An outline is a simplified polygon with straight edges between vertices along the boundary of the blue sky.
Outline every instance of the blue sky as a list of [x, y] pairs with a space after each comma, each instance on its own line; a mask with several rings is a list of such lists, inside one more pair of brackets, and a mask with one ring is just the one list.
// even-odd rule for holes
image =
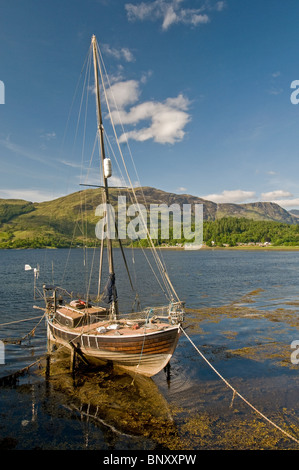
[[[39, 201], [51, 199], [82, 189], [81, 158], [86, 163], [91, 156], [82, 152], [82, 144], [66, 136], [71, 124], [77, 121], [69, 117], [75, 91], [90, 44], [92, 33], [96, 35], [118, 102], [119, 110], [142, 185], [177, 193], [187, 193], [218, 202], [241, 203], [259, 201], [275, 201], [288, 210], [299, 207], [299, 105], [291, 101], [292, 82], [299, 80], [298, 33], [299, 4], [297, 0], [156, 0], [152, 1], [80, 0], [12, 0], [1, 2], [0, 27], [0, 79], [5, 87], [5, 103], [0, 105], [0, 197]], [[94, 135], [91, 128], [89, 136], [92, 148]], [[119, 182], [115, 172], [114, 183]], [[92, 176], [87, 182], [94, 183]]]

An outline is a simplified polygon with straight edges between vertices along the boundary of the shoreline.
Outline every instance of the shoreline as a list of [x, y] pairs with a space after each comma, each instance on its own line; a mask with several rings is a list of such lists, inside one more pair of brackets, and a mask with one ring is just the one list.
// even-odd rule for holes
[[240, 250], [240, 251], [244, 250], [251, 251], [299, 251], [299, 246], [247, 246], [243, 245], [245, 246], [233, 246], [225, 247], [215, 246], [211, 247], [207, 246], [202, 246], [200, 249], [196, 250], [188, 250], [183, 248], [185, 247], [170, 247], [172, 246], [166, 247], [167, 246], [161, 247], [157, 247], [160, 249], [172, 249], [184, 251], [197, 251], [204, 250], [208, 251], [219, 250], [229, 250], [236, 251]]
[[299, 251], [299, 246], [282, 246], [284, 245], [278, 246], [254, 246], [248, 245], [250, 246], [242, 245], [244, 246], [239, 246], [219, 247], [220, 246], [212, 247], [204, 246], [200, 249], [209, 250], [231, 250], [236, 251], [240, 250], [257, 251]]
[[[202, 251], [200, 250], [209, 251], [272, 251], [299, 251], [299, 246], [256, 246], [252, 245], [232, 246], [227, 246], [223, 247], [217, 246], [210, 247], [210, 246], [203, 245], [202, 247], [194, 250], [190, 249], [186, 249], [182, 246], [157, 246], [154, 248], [161, 250], [166, 250], [185, 251], [183, 252], [192, 251]], [[46, 246], [37, 248], [31, 247], [0, 248], [0, 250], [40, 250], [45, 249], [49, 250], [70, 249], [94, 249], [94, 247], [83, 247], [79, 246], [73, 247], [59, 247]], [[123, 248], [128, 249], [151, 249], [151, 247], [123, 246]], [[118, 246], [113, 248], [119, 248]]]

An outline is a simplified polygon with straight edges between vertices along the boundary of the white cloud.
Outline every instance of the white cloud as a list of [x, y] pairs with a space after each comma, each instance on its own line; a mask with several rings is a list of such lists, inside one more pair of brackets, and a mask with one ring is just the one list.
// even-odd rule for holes
[[275, 71], [275, 72], [271, 74], [272, 79], [271, 80], [271, 87], [267, 90], [270, 95], [278, 95], [284, 92], [283, 88], [279, 85], [280, 80], [279, 79], [279, 78], [281, 74], [280, 71]]
[[141, 83], [145, 84], [147, 81], [152, 75], [152, 71], [150, 70], [147, 72], [143, 73], [143, 74], [140, 81], [141, 81]]
[[264, 201], [269, 200], [267, 201], [279, 198], [291, 197], [293, 196], [290, 192], [282, 190], [277, 190], [269, 192], [265, 193], [262, 193], [261, 196]]
[[164, 18], [162, 26], [162, 29], [168, 29], [168, 28], [172, 23], [176, 23], [178, 20], [177, 14], [174, 11], [173, 7], [171, 6], [169, 6], [166, 10], [164, 14]]
[[67, 195], [62, 193], [56, 194], [52, 193], [54, 192], [29, 189], [8, 189], [4, 190], [0, 190], [0, 194], [1, 198], [8, 199], [20, 199], [33, 202], [40, 202], [52, 200]]
[[164, 144], [168, 143], [172, 144], [183, 139], [185, 134], [184, 128], [190, 120], [190, 116], [187, 112], [189, 101], [183, 95], [179, 95], [175, 98], [166, 99], [163, 103], [157, 102], [145, 102], [134, 107], [128, 112], [122, 111], [120, 115], [123, 124], [136, 124], [141, 121], [145, 120], [150, 121], [149, 125], [140, 129], [130, 131], [120, 137], [120, 142], [123, 142], [127, 139], [133, 139], [139, 141], [144, 141], [152, 139], [156, 142]]
[[292, 209], [299, 208], [299, 198], [293, 198], [291, 199], [272, 200], [270, 201], [274, 203], [275, 203], [284, 208], [287, 209], [294, 208]]
[[125, 7], [129, 21], [143, 21], [148, 19], [153, 21], [158, 20], [162, 20], [162, 29], [167, 30], [172, 25], [181, 23], [187, 25], [195, 26], [202, 24], [208, 23], [210, 19], [206, 12], [214, 10], [219, 12], [223, 10], [225, 6], [225, 1], [218, 1], [213, 7], [209, 1], [200, 8], [184, 8], [181, 6], [184, 0], [154, 0], [153, 2], [134, 4], [130, 3], [126, 4]]
[[40, 138], [45, 140], [48, 141], [52, 140], [56, 138], [56, 134], [53, 130], [53, 132], [44, 133], [40, 135]]
[[108, 55], [112, 56], [119, 60], [123, 59], [127, 62], [134, 62], [135, 60], [133, 54], [129, 49], [124, 47], [124, 48], [119, 49], [113, 48], [107, 44], [105, 44], [101, 47], [103, 47], [103, 52], [107, 54]]
[[272, 88], [268, 90], [268, 93], [272, 95], [278, 95], [282, 93], [283, 93], [283, 89], [281, 88], [276, 88], [272, 87]]
[[139, 82], [135, 80], [115, 82], [107, 92], [109, 101], [112, 102], [111, 116], [115, 124], [130, 125], [134, 126], [143, 121], [146, 121], [146, 125], [138, 129], [129, 130], [120, 136], [119, 141], [124, 143], [129, 139], [143, 142], [150, 139], [163, 144], [168, 143], [172, 144], [183, 139], [185, 134], [184, 128], [190, 120], [190, 116], [188, 110], [190, 103], [188, 99], [181, 94], [173, 98], [167, 98], [164, 102], [148, 101], [132, 106], [138, 100], [140, 95]]
[[293, 197], [293, 194], [288, 191], [280, 190], [275, 190], [275, 191], [264, 193], [261, 194], [262, 200], [271, 202], [279, 205], [287, 210], [291, 208], [296, 209], [294, 208], [298, 208], [299, 204], [299, 198]]
[[224, 1], [218, 1], [216, 4], [215, 9], [218, 11], [222, 11], [226, 6], [226, 2]]
[[[107, 91], [108, 99], [111, 105], [115, 105], [119, 108], [123, 108], [134, 103], [138, 100], [140, 93], [139, 86], [139, 82], [135, 80], [129, 80], [127, 81], [121, 81], [113, 84]], [[117, 115], [114, 114], [114, 119], [117, 119]]]
[[249, 200], [256, 197], [256, 193], [254, 191], [234, 190], [225, 190], [220, 194], [211, 194], [204, 196], [200, 196], [204, 199], [217, 203], [241, 203]]
[[142, 2], [142, 3], [138, 5], [128, 4], [124, 5], [127, 12], [128, 18], [130, 21], [139, 20], [143, 20], [147, 18], [154, 13], [155, 7], [157, 3], [157, 5], [161, 2], [158, 1], [151, 3], [146, 3]]
[[59, 160], [59, 164], [60, 163], [67, 166], [74, 168], [82, 169], [82, 165], [78, 163], [73, 162], [64, 160]]
[[123, 180], [123, 179], [118, 176], [114, 176], [112, 175], [109, 179], [109, 186], [116, 187], [126, 187], [127, 185]]
[[[91, 174], [88, 168], [87, 171], [85, 175], [76, 175], [76, 179], [80, 181], [80, 184], [87, 187], [90, 185], [91, 186], [98, 186], [102, 184], [98, 176], [93, 173], [93, 171]], [[126, 187], [129, 185], [125, 182], [124, 177], [115, 174], [110, 177], [109, 178], [109, 186], [112, 187]]]
[[181, 10], [180, 15], [179, 14], [176, 22], [182, 23], [187, 25], [188, 24], [195, 26], [199, 24], [204, 24], [209, 22], [210, 20], [207, 14], [200, 14], [199, 12], [200, 10], [191, 9], [187, 9], [185, 10]]

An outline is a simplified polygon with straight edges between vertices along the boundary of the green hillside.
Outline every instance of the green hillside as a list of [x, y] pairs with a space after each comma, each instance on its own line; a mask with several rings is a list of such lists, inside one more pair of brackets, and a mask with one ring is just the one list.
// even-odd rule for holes
[[0, 224], [5, 224], [3, 223], [8, 222], [15, 217], [21, 215], [21, 214], [30, 212], [34, 209], [34, 205], [30, 202], [22, 200], [11, 199], [5, 200], [7, 199], [0, 199]]
[[[95, 226], [101, 217], [95, 215], [95, 208], [102, 203], [102, 189], [87, 189], [50, 201], [39, 203], [34, 203], [22, 200], [0, 199], [0, 248], [45, 247], [61, 247], [82, 245], [93, 246], [100, 243], [95, 234]], [[299, 224], [299, 219], [276, 204], [270, 203], [234, 204], [218, 204], [189, 195], [179, 195], [162, 191], [154, 188], [145, 187], [136, 189], [137, 199], [149, 209], [150, 204], [166, 204], [169, 208], [170, 204], [203, 204], [205, 227], [209, 227], [209, 231], [205, 231], [208, 242], [212, 236], [208, 236], [211, 232], [210, 222], [215, 228], [217, 221], [231, 218], [255, 221], [267, 221], [271, 223], [283, 224], [283, 230], [290, 231], [290, 226]], [[117, 209], [117, 195], [126, 195], [128, 205], [134, 202], [130, 191], [125, 192], [116, 188], [111, 188], [110, 195], [111, 204]], [[236, 229], [240, 235], [240, 227], [234, 229], [235, 224], [230, 222], [230, 234]], [[221, 229], [224, 233], [229, 224], [221, 224]], [[238, 237], [230, 237], [234, 242], [238, 242]], [[264, 237], [272, 238], [271, 236], [264, 233]], [[282, 234], [280, 240], [285, 239]], [[293, 237], [289, 242], [294, 242]], [[257, 225], [254, 230], [257, 231]]]

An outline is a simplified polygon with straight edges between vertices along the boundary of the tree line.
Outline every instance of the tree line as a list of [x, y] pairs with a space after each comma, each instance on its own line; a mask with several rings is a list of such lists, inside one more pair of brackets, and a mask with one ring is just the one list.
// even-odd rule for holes
[[[256, 244], [260, 243], [263, 244], [267, 242], [274, 246], [299, 246], [299, 225], [293, 225], [272, 221], [258, 221], [246, 218], [227, 217], [215, 220], [203, 222], [203, 241], [206, 246], [234, 246], [252, 243]], [[183, 244], [192, 242], [192, 240], [187, 240], [183, 237], [180, 239], [172, 239], [172, 232], [170, 228], [170, 240], [162, 240], [159, 233], [158, 239], [153, 241], [155, 245], [164, 245], [162, 244], [172, 245]], [[142, 244], [146, 246], [148, 241], [142, 240]], [[195, 230], [193, 225], [192, 230]]]
[[[203, 241], [208, 246], [237, 246], [238, 244], [261, 243], [269, 243], [274, 246], [299, 246], [299, 225], [293, 225], [271, 221], [257, 221], [245, 218], [228, 217], [212, 221], [204, 221], [203, 226]], [[42, 248], [46, 247], [61, 248], [73, 246], [100, 246], [100, 241], [95, 237], [73, 239], [65, 235], [55, 235], [39, 236], [32, 238], [15, 238], [11, 233], [10, 236], [2, 238], [0, 242], [0, 248]], [[169, 235], [169, 240], [162, 239], [160, 229], [157, 238], [153, 240], [156, 246], [166, 245], [170, 246], [181, 245], [192, 242], [192, 240], [187, 240], [183, 237], [179, 239], [173, 237], [172, 230], [170, 226]], [[149, 246], [148, 240], [144, 239], [133, 242], [133, 246]], [[123, 241], [123, 245], [132, 245], [132, 240]]]
[[209, 246], [213, 244], [220, 246], [226, 244], [230, 246], [235, 246], [238, 244], [259, 243], [263, 243], [267, 242], [274, 246], [294, 246], [299, 245], [299, 225], [293, 225], [271, 221], [259, 221], [243, 218], [228, 217], [217, 220], [204, 222], [203, 233], [204, 242]]

